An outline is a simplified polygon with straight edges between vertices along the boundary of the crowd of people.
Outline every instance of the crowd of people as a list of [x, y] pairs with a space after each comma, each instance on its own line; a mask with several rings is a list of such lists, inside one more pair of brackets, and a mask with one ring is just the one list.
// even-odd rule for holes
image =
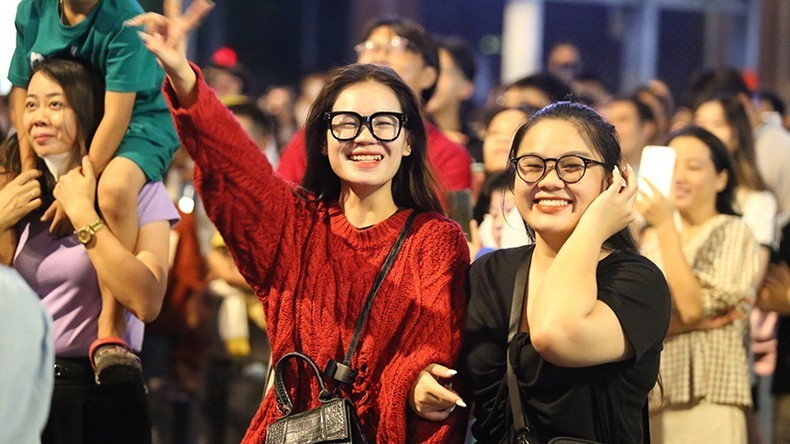
[[[359, 34], [355, 64], [305, 75], [298, 89], [274, 85], [259, 97], [251, 96], [251, 77], [231, 48], [222, 48], [202, 67], [186, 59], [186, 40], [213, 7], [208, 0], [196, 0], [182, 13], [179, 1], [165, 0], [165, 15], [146, 13], [133, 1], [24, 0], [18, 9], [16, 50], [9, 71], [8, 122], [0, 156], [0, 350], [4, 355], [0, 393], [0, 442], [258, 443], [282, 415], [309, 410], [326, 400], [306, 365], [282, 365], [292, 406], [283, 406], [272, 388], [274, 364], [291, 352], [300, 352], [322, 369], [330, 394], [350, 400], [368, 443], [543, 443], [558, 437], [602, 443], [788, 443], [790, 438], [790, 137], [784, 101], [772, 91], [750, 89], [737, 69], [709, 69], [691, 78], [685, 95], [676, 99], [658, 78], [632, 91], [611, 92], [583, 69], [582, 54], [572, 42], [561, 41], [548, 53], [545, 70], [493, 89], [483, 107], [472, 106], [477, 68], [474, 51], [459, 37], [433, 36], [415, 21], [399, 17], [374, 18]], [[667, 146], [673, 163], [668, 193], [644, 177], [652, 165], [640, 160], [649, 145]]]

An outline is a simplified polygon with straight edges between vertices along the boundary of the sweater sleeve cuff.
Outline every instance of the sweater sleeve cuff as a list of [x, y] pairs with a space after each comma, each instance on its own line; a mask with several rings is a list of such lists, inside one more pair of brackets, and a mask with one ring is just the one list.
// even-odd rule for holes
[[213, 91], [207, 84], [201, 70], [195, 63], [190, 61], [189, 64], [196, 75], [196, 85], [197, 91], [195, 103], [188, 107], [182, 107], [180, 104], [169, 77], [165, 76], [162, 88], [163, 95], [172, 114], [175, 120], [180, 117], [198, 114], [205, 114], [207, 108], [212, 101], [218, 100]]

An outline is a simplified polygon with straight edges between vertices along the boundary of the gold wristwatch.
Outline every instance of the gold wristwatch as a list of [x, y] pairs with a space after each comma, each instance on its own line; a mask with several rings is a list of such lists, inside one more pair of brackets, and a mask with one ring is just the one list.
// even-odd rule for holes
[[102, 219], [98, 219], [88, 225], [82, 227], [77, 230], [77, 236], [79, 240], [82, 244], [87, 245], [93, 238], [96, 232], [104, 226]]

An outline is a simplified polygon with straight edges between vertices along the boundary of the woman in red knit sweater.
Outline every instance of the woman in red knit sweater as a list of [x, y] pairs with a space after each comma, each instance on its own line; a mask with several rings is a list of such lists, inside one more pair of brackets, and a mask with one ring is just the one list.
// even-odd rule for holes
[[[187, 61], [183, 51], [184, 36], [210, 7], [204, 0], [196, 0], [185, 15], [167, 18], [152, 14], [137, 17], [130, 25], [144, 25], [143, 41], [161, 62], [168, 76], [164, 89], [183, 145], [195, 161], [195, 181], [209, 215], [221, 233], [240, 270], [261, 300], [267, 318], [274, 360], [295, 349], [309, 356], [322, 368], [330, 359], [342, 362], [367, 293], [388, 252], [412, 211], [420, 212], [376, 298], [351, 366], [359, 372], [353, 385], [340, 387], [341, 394], [353, 400], [368, 440], [383, 443], [428, 442], [462, 442], [466, 417], [458, 410], [442, 423], [423, 418], [408, 407], [410, 390], [422, 370], [434, 362], [450, 367], [458, 355], [466, 303], [467, 244], [459, 226], [445, 217], [425, 160], [426, 136], [417, 98], [392, 70], [371, 65], [352, 65], [336, 70], [309, 113], [306, 131], [308, 166], [303, 190], [281, 179], [205, 83], [199, 69]], [[268, 392], [247, 432], [244, 443], [264, 442], [267, 427], [279, 417], [274, 394]], [[318, 392], [303, 368], [298, 376], [286, 376], [295, 385], [295, 412], [317, 406]]]

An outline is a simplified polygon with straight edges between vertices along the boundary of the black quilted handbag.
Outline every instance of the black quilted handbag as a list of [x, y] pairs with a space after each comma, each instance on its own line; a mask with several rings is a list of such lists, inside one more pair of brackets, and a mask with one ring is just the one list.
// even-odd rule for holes
[[[268, 427], [265, 444], [284, 444], [351, 443], [355, 444], [368, 442], [361, 428], [355, 408], [350, 400], [340, 397], [333, 396], [326, 388], [318, 368], [314, 362], [307, 356], [298, 352], [291, 352], [282, 357], [278, 362], [275, 371], [274, 386], [279, 409], [285, 415]], [[301, 413], [293, 413], [293, 405], [284, 382], [283, 373], [286, 362], [290, 359], [301, 359], [308, 363], [316, 378], [320, 388], [319, 399], [321, 406]]]

